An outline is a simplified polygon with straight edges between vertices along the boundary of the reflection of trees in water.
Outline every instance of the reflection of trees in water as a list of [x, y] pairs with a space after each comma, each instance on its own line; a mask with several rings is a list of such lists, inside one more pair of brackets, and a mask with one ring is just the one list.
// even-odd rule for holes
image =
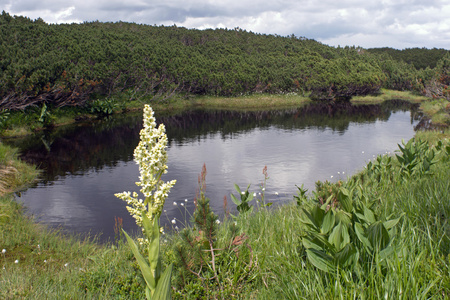
[[417, 106], [408, 102], [400, 100], [394, 101], [387, 101], [379, 105], [353, 105], [349, 103], [314, 103], [297, 109], [265, 111], [253, 112], [211, 111], [192, 111], [182, 114], [158, 119], [166, 125], [169, 142], [183, 142], [193, 139], [197, 139], [203, 136], [214, 133], [221, 133], [224, 138], [232, 134], [243, 133], [258, 128], [267, 128], [271, 126], [287, 130], [298, 129], [315, 128], [324, 129], [328, 128], [341, 133], [345, 132], [351, 122], [362, 123], [368, 123], [380, 120], [385, 121], [389, 119], [391, 112], [400, 111], [411, 111], [412, 119], [416, 114]]
[[[221, 133], [224, 138], [229, 137], [233, 134], [247, 132], [257, 128], [267, 128], [271, 126], [288, 130], [296, 129], [317, 128], [321, 129], [330, 128], [341, 133], [347, 130], [350, 122], [365, 123], [388, 119], [392, 111], [404, 111], [411, 110], [412, 118], [416, 118], [417, 113], [413, 105], [403, 101], [389, 101], [379, 105], [352, 105], [348, 103], [339, 103], [335, 104], [321, 103], [309, 105], [296, 109], [253, 112], [211, 111], [193, 111], [167, 117], [157, 117], [158, 121], [165, 124], [170, 142], [181, 143], [216, 133]], [[7, 141], [7, 143], [19, 148], [22, 154], [21, 159], [39, 166], [44, 170], [43, 178], [45, 182], [54, 180], [58, 176], [63, 176], [67, 174], [80, 174], [90, 169], [96, 170], [101, 168], [114, 166], [121, 161], [129, 161], [133, 159], [133, 151], [139, 141], [139, 132], [142, 126], [142, 115], [140, 113], [131, 115], [122, 115], [89, 125], [66, 126], [49, 131], [40, 133], [24, 139]]]
[[133, 159], [133, 151], [138, 142], [139, 136], [139, 132], [142, 126], [141, 115], [125, 118], [116, 118], [105, 121], [98, 122], [92, 125], [67, 126], [51, 131], [43, 132], [28, 138], [8, 142], [21, 150], [21, 158], [26, 161], [37, 165], [44, 170], [42, 177], [43, 181], [45, 182], [54, 180], [57, 176], [63, 176], [67, 174], [80, 174], [90, 169], [98, 170], [106, 166], [110, 167], [115, 165], [121, 161], [128, 161]]

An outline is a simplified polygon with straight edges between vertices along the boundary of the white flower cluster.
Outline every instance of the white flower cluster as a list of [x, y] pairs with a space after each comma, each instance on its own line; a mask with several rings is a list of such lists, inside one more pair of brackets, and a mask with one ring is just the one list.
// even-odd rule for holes
[[167, 137], [165, 133], [165, 126], [161, 123], [157, 129], [153, 110], [149, 105], [145, 105], [143, 118], [144, 122], [144, 127], [140, 132], [140, 141], [134, 152], [134, 156], [135, 160], [139, 166], [140, 175], [139, 180], [136, 185], [141, 187], [141, 192], [144, 196], [146, 200], [138, 199], [138, 195], [135, 191], [131, 196], [130, 192], [117, 193], [115, 196], [127, 202], [127, 209], [136, 221], [137, 225], [142, 227], [142, 212], [145, 212], [150, 220], [160, 217], [164, 204], [170, 190], [177, 181], [163, 182], [160, 177], [167, 172], [167, 155], [166, 151], [167, 143]]

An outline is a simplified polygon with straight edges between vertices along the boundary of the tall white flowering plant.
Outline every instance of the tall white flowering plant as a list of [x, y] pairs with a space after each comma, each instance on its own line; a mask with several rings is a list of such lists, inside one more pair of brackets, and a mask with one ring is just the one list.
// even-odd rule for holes
[[140, 267], [142, 273], [147, 285], [146, 290], [147, 299], [170, 299], [170, 281], [172, 266], [171, 264], [161, 275], [160, 240], [160, 234], [159, 219], [166, 199], [170, 190], [176, 182], [176, 179], [165, 183], [160, 177], [167, 172], [167, 155], [166, 151], [167, 143], [167, 137], [165, 133], [165, 127], [163, 123], [157, 127], [152, 108], [148, 105], [145, 105], [143, 118], [144, 124], [143, 128], [140, 132], [140, 141], [134, 152], [134, 157], [139, 166], [140, 177], [136, 185], [141, 187], [140, 191], [145, 199], [139, 199], [138, 193], [123, 192], [114, 195], [128, 203], [127, 209], [136, 221], [137, 225], [141, 227], [146, 238], [139, 241], [147, 246], [148, 254], [148, 262], [140, 252], [138, 246], [130, 236], [124, 231], [127, 240]]

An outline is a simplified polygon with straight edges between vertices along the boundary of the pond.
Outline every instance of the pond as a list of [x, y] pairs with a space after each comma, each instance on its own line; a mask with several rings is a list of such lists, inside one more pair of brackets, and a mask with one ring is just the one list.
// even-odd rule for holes
[[[368, 161], [378, 154], [391, 153], [398, 148], [397, 144], [412, 137], [420, 116], [416, 106], [400, 101], [390, 101], [379, 105], [317, 104], [286, 110], [243, 112], [195, 110], [173, 115], [156, 115], [157, 121], [165, 124], [169, 142], [167, 151], [169, 159], [165, 180], [177, 179], [177, 183], [169, 195], [161, 222], [167, 226], [171, 226], [170, 220], [177, 217], [179, 225], [192, 212], [198, 185], [198, 177], [204, 163], [207, 169], [206, 184], [206, 196], [211, 199], [211, 207], [220, 215], [224, 215], [224, 196], [230, 210], [236, 209], [230, 198], [236, 184], [245, 189], [251, 183], [250, 191], [258, 194], [264, 181], [263, 168], [267, 166], [268, 179], [265, 188], [266, 201], [276, 204], [292, 201], [298, 186], [303, 185], [313, 191], [316, 181], [336, 181], [361, 170]], [[21, 149], [22, 160], [39, 165], [43, 172], [38, 183], [23, 193], [18, 199], [38, 221], [71, 233], [99, 235], [101, 241], [112, 240], [114, 236], [115, 218], [122, 218], [124, 230], [135, 231], [137, 227], [125, 208], [125, 203], [113, 195], [118, 192], [139, 190], [135, 183], [138, 179], [138, 168], [133, 159], [133, 151], [139, 141], [139, 134], [142, 124], [142, 112], [134, 114], [126, 114], [89, 124], [79, 124], [57, 128], [51, 131], [41, 132], [31, 137], [3, 141]]]

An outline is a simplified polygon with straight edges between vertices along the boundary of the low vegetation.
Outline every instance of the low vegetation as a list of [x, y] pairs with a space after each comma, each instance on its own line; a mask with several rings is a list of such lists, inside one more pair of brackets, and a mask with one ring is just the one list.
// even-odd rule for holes
[[[432, 143], [416, 139], [401, 144], [395, 156], [378, 156], [361, 171], [345, 181], [331, 182], [317, 182], [315, 190], [308, 193], [301, 187], [291, 203], [273, 208], [264, 201], [264, 186], [260, 195], [253, 195], [236, 187], [243, 195], [235, 198], [241, 208], [231, 215], [225, 206], [223, 220], [210, 210], [208, 196], [204, 192], [207, 181], [205, 168], [199, 178], [199, 191], [191, 225], [180, 231], [176, 225], [181, 220], [173, 220], [173, 228], [161, 237], [161, 259], [164, 266], [173, 265], [171, 285], [173, 298], [187, 299], [232, 298], [284, 299], [315, 298], [378, 298], [386, 296], [397, 298], [450, 298], [450, 228], [447, 221], [450, 216], [448, 169], [450, 162], [450, 142], [442, 135]], [[88, 298], [132, 299], [145, 297], [147, 283], [135, 258], [136, 249], [147, 254], [145, 244], [132, 251], [120, 230], [120, 221], [116, 225], [116, 239], [114, 243], [103, 245], [76, 237], [65, 236], [62, 231], [49, 229], [27, 217], [10, 192], [29, 181], [37, 172], [33, 169], [27, 169], [28, 178], [16, 179], [5, 189], [0, 204], [1, 247], [0, 268], [0, 296], [5, 299], [68, 298]], [[3, 160], [5, 165], [17, 160], [13, 150], [2, 146]]]

